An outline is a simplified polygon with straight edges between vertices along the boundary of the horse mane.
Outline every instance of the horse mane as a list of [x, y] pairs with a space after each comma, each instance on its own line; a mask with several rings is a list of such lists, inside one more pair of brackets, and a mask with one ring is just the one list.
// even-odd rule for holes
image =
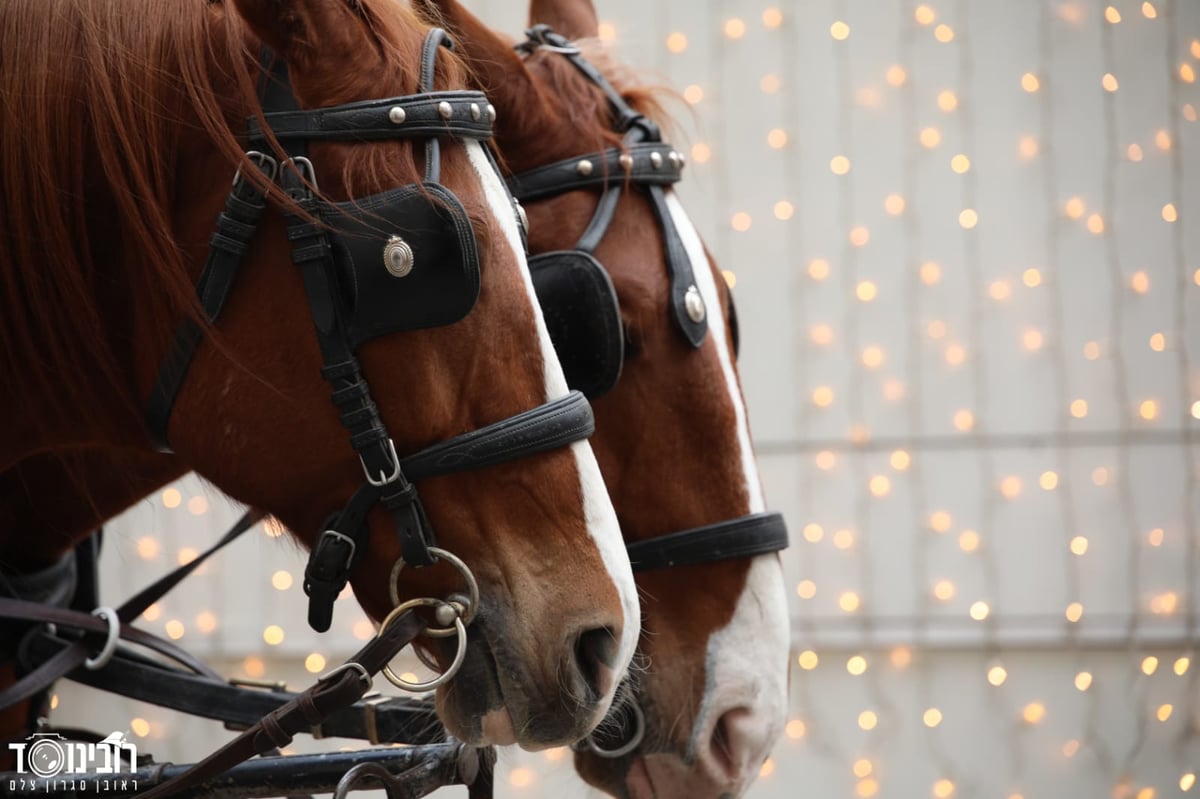
[[[258, 42], [233, 10], [214, 0], [6, 0], [0, 7], [0, 30], [10, 31], [0, 49], [0, 264], [0, 293], [7, 307], [0, 311], [0, 371], [39, 397], [39, 419], [64, 419], [104, 402], [116, 412], [121, 433], [144, 430], [130, 359], [118, 353], [145, 343], [131, 340], [133, 334], [165, 341], [183, 317], [205, 324], [183, 249], [174, 232], [173, 208], [187, 189], [175, 178], [185, 132], [204, 133], [228, 163], [257, 181], [260, 176], [246, 160], [242, 119], [258, 109]], [[354, 8], [390, 65], [413, 77], [419, 72], [419, 54], [411, 45], [413, 28], [423, 28], [411, 10], [391, 0], [374, 5], [362, 0]], [[402, 165], [381, 163], [389, 146], [346, 160], [359, 175], [394, 175]], [[458, 79], [457, 58], [440, 77]], [[17, 419], [35, 417], [21, 408]], [[364, 157], [373, 167], [361, 172]]]

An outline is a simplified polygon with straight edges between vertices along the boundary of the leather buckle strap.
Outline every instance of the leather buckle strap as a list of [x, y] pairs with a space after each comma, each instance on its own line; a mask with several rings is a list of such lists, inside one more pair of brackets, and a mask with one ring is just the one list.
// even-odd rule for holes
[[626, 184], [670, 186], [682, 179], [682, 170], [686, 163], [684, 156], [667, 143], [657, 142], [630, 143], [623, 149], [613, 147], [600, 152], [565, 159], [508, 177], [509, 188], [522, 204], [580, 189], [620, 187]]
[[789, 546], [786, 524], [781, 514], [772, 512], [753, 514], [628, 544], [627, 550], [634, 573], [670, 567], [681, 566], [725, 560], [747, 558], [780, 551]]

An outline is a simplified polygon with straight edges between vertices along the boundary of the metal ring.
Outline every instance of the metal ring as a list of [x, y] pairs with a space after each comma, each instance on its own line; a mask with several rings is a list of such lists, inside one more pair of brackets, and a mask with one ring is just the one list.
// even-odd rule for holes
[[[480, 597], [478, 584], [472, 572], [462, 560], [448, 551], [437, 547], [429, 547], [427, 552], [439, 559], [444, 559], [457, 569], [466, 584], [468, 599], [467, 607], [463, 609], [460, 615], [464, 624], [469, 625], [476, 616], [480, 605]], [[392, 569], [389, 578], [389, 592], [393, 605], [400, 606], [401, 602], [399, 595], [398, 582], [399, 576], [406, 564], [403, 558], [398, 558]], [[448, 637], [456, 631], [450, 627], [427, 628], [423, 634], [433, 637]]]
[[106, 643], [96, 656], [86, 659], [83, 665], [90, 670], [98, 670], [104, 668], [111, 660], [115, 652], [119, 638], [120, 630], [120, 620], [115, 610], [111, 607], [103, 606], [93, 610], [91, 615], [104, 619], [108, 625]]
[[372, 676], [362, 664], [354, 660], [350, 660], [319, 676], [317, 682], [323, 682], [344, 671], [351, 670], [356, 670], [368, 688], [372, 687], [373, 681]]
[[580, 749], [585, 747], [599, 757], [607, 759], [616, 759], [629, 754], [635, 750], [643, 740], [645, 732], [645, 719], [644, 714], [637, 701], [629, 702], [625, 707], [632, 710], [636, 724], [633, 736], [625, 743], [613, 749], [605, 749], [597, 744], [594, 739], [594, 734], [590, 734], [580, 742]]
[[[450, 681], [461, 667], [464, 660], [467, 646], [467, 634], [465, 625], [461, 617], [455, 619], [454, 628], [458, 638], [458, 644], [454, 659], [447, 670], [441, 674], [427, 681], [421, 682], [409, 682], [396, 675], [389, 665], [385, 665], [382, 670], [385, 677], [394, 685], [404, 691], [418, 693], [428, 692]], [[380, 630], [384, 630], [388, 625], [399, 613], [409, 609], [399, 605], [385, 620]]]

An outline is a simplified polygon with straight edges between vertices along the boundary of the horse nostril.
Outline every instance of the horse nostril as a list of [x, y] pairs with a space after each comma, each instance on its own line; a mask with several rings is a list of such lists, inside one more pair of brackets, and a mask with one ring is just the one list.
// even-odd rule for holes
[[751, 710], [743, 706], [726, 711], [721, 715], [714, 727], [709, 743], [708, 757], [714, 770], [731, 783], [743, 781], [766, 755], [770, 740], [761, 724], [757, 723]]
[[576, 639], [574, 650], [576, 664], [584, 684], [596, 699], [606, 695], [612, 683], [613, 667], [616, 658], [618, 646], [617, 637], [609, 627], [599, 627], [583, 631]]

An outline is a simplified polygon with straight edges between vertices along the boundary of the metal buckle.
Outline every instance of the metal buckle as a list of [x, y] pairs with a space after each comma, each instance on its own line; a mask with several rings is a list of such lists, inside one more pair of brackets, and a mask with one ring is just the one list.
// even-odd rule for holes
[[350, 537], [335, 530], [328, 529], [322, 532], [322, 538], [329, 536], [344, 541], [349, 545], [350, 549], [349, 553], [346, 559], [345, 566], [347, 570], [351, 567], [356, 550], [356, 542]]
[[351, 670], [356, 670], [368, 688], [372, 686], [373, 682], [372, 676], [362, 664], [354, 660], [350, 660], [321, 675], [318, 679], [318, 682], [324, 682], [340, 673], [344, 671]]
[[540, 48], [566, 55], [579, 55], [581, 51], [579, 47], [571, 43], [569, 39], [553, 30], [549, 26], [539, 25], [528, 29], [526, 33], [528, 42], [533, 45], [532, 49]]
[[367, 481], [372, 485], [376, 487], [382, 487], [391, 483], [400, 477], [401, 473], [401, 467], [400, 463], [393, 440], [388, 438], [388, 454], [390, 455], [392, 472], [390, 475], [385, 475], [382, 469], [379, 474], [380, 479], [377, 481], [370, 473], [360, 453], [360, 463]]
[[120, 619], [116, 611], [112, 607], [102, 606], [93, 610], [91, 615], [104, 619], [108, 623], [107, 636], [104, 646], [96, 655], [85, 660], [83, 665], [89, 670], [98, 670], [103, 668], [111, 661], [116, 649], [120, 633]]
[[[245, 153], [246, 157], [262, 171], [267, 174], [268, 182], [274, 182], [278, 173], [279, 164], [275, 158], [265, 153], [255, 150], [250, 150]], [[232, 184], [236, 188], [245, 179], [239, 166], [235, 173]]]
[[280, 172], [286, 166], [290, 164], [302, 181], [310, 185], [313, 191], [319, 194], [319, 186], [315, 174], [315, 169], [312, 163], [307, 157], [301, 156], [296, 156], [288, 159], [280, 165]]

